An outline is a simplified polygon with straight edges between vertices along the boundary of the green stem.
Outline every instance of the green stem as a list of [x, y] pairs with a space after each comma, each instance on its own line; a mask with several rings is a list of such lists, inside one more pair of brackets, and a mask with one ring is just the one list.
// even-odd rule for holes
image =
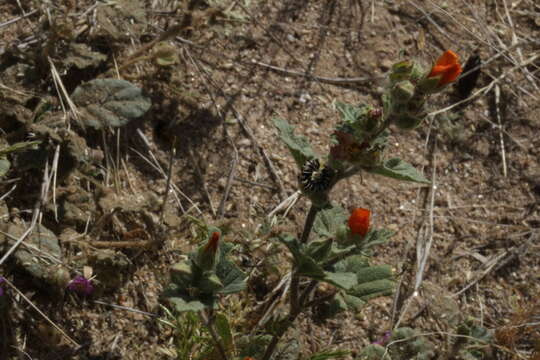
[[219, 339], [219, 337], [214, 327], [214, 318], [211, 314], [209, 317], [203, 309], [200, 313], [201, 316], [213, 339], [215, 343], [222, 360], [228, 360], [225, 349], [223, 345]]
[[[262, 360], [270, 360], [271, 357], [274, 352], [277, 345], [282, 336], [283, 336], [288, 329], [289, 326], [281, 328], [278, 332], [279, 333], [274, 334], [262, 358]], [[299, 308], [296, 312], [292, 313], [293, 312], [290, 313], [288, 318], [289, 322], [289, 324], [292, 324], [301, 312]]]
[[[299, 297], [299, 289], [300, 275], [299, 277], [296, 267], [292, 273], [290, 292], [289, 324], [293, 323], [302, 310], [305, 299], [301, 301]], [[301, 243], [306, 244], [312, 229], [317, 214], [321, 209], [321, 207], [317, 206], [312, 203], [304, 224], [304, 227], [301, 238]], [[265, 353], [262, 360], [269, 360], [274, 352], [279, 341], [288, 329], [290, 325], [280, 329], [278, 333], [274, 334], [266, 349]], [[305, 293], [301, 296], [304, 297]]]
[[301, 238], [301, 243], [306, 244], [310, 234], [317, 214], [321, 209], [321, 208], [312, 204], [305, 221], [304, 227]]

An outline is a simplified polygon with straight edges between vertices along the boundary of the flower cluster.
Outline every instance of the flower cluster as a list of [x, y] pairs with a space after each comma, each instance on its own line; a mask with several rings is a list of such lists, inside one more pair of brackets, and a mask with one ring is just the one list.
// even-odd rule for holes
[[392, 69], [390, 76], [391, 83], [388, 95], [386, 97], [386, 116], [392, 118], [394, 123], [400, 128], [405, 129], [413, 129], [420, 125], [426, 116], [427, 113], [424, 107], [427, 97], [431, 94], [439, 92], [443, 90], [445, 86], [455, 81], [462, 71], [458, 55], [451, 50], [447, 50], [438, 58], [436, 62], [429, 71], [425, 71], [416, 63], [412, 61], [405, 61], [395, 64]]
[[83, 296], [88, 296], [92, 294], [94, 290], [94, 287], [91, 282], [91, 279], [86, 279], [84, 276], [78, 275], [68, 283], [67, 288], [69, 290]]
[[383, 337], [371, 343], [374, 344], [382, 346], [386, 345], [390, 339], [392, 335], [392, 332], [390, 331], [386, 331], [383, 336]]

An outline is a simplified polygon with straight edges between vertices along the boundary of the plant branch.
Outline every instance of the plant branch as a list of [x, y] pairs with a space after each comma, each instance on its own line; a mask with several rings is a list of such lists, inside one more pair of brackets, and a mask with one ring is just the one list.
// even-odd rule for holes
[[321, 209], [321, 208], [313, 204], [312, 204], [305, 221], [304, 227], [301, 238], [301, 242], [302, 244], [306, 244], [310, 234], [317, 214]]
[[[302, 311], [303, 307], [302, 305], [305, 300], [305, 291], [299, 299], [299, 287], [300, 277], [298, 274], [297, 269], [293, 269], [291, 280], [290, 293], [290, 301], [289, 324], [292, 324], [296, 318]], [[317, 206], [312, 203], [304, 224], [304, 227], [301, 238], [301, 243], [306, 245], [310, 234], [317, 214], [321, 209], [321, 207]], [[269, 360], [273, 353], [280, 339], [287, 330], [289, 326], [284, 326], [278, 333], [274, 334], [266, 349], [265, 353], [262, 360]]]
[[225, 349], [219, 339], [219, 337], [214, 327], [213, 318], [208, 316], [204, 310], [199, 312], [202, 319], [209, 331], [214, 341], [222, 359], [223, 360], [228, 360]]

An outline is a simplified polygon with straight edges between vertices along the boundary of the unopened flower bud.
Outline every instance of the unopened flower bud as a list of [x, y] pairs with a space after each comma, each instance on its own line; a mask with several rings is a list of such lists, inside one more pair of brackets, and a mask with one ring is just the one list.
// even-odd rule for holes
[[371, 213], [370, 210], [362, 208], [358, 208], [353, 210], [349, 218], [348, 222], [349, 228], [352, 234], [357, 234], [363, 237], [368, 233], [370, 224], [370, 217]]
[[381, 108], [373, 108], [369, 110], [367, 114], [366, 129], [367, 132], [373, 132], [377, 130], [378, 130], [380, 122], [382, 118], [383, 112]]
[[410, 81], [406, 80], [407, 81], [402, 81], [397, 83], [392, 87], [391, 92], [391, 96], [393, 103], [398, 104], [406, 104], [414, 95], [415, 91], [415, 87]]
[[402, 61], [393, 65], [389, 76], [391, 83], [395, 83], [406, 80], [409, 80], [412, 71], [414, 66], [414, 62], [407, 60], [406, 61]]
[[196, 261], [198, 266], [204, 271], [213, 270], [215, 266], [216, 262], [216, 258], [218, 254], [220, 236], [220, 232], [216, 231], [211, 234], [210, 238], [206, 244], [200, 247], [198, 252]]

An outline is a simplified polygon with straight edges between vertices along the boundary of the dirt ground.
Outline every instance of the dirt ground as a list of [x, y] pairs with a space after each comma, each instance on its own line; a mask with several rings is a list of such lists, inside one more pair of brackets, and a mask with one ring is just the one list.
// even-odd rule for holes
[[[485, 359], [540, 359], [540, 165], [540, 72], [540, 7], [534, 0], [506, 1], [378, 1], [356, 0], [299, 1], [220, 0], [206, 1], [6, 1], [0, 4], [0, 122], [3, 147], [22, 141], [41, 140], [38, 149], [7, 153], [12, 168], [0, 179], [2, 222], [1, 256], [32, 223], [32, 216], [59, 241], [58, 260], [35, 272], [13, 255], [0, 265], [0, 272], [13, 286], [4, 285], [10, 308], [1, 310], [0, 359], [174, 359], [176, 332], [158, 321], [165, 316], [158, 297], [168, 281], [168, 268], [194, 247], [194, 217], [226, 228], [226, 240], [240, 245], [235, 260], [250, 275], [249, 290], [222, 305], [237, 334], [250, 332], [257, 306], [280, 280], [267, 267], [285, 274], [289, 266], [279, 244], [268, 244], [259, 234], [270, 213], [297, 190], [297, 169], [271, 122], [276, 116], [286, 119], [323, 154], [327, 153], [331, 135], [339, 117], [334, 102], [380, 104], [385, 72], [399, 59], [414, 58], [429, 66], [447, 48], [459, 54], [463, 62], [477, 53], [482, 60], [481, 75], [468, 101], [441, 112], [459, 100], [454, 89], [431, 98], [429, 122], [412, 131], [391, 130], [389, 157], [398, 156], [422, 170], [435, 186], [423, 187], [371, 175], [357, 176], [338, 186], [332, 200], [347, 209], [362, 207], [373, 210], [375, 227], [386, 227], [398, 233], [374, 255], [375, 262], [393, 265], [397, 275], [396, 296], [374, 299], [364, 309], [322, 322], [316, 312], [303, 315], [289, 336], [299, 339], [303, 358], [326, 349], [352, 351], [348, 358], [398, 324], [421, 331], [437, 348], [437, 359], [462, 358], [452, 353], [458, 323], [469, 322], [489, 330], [493, 338]], [[147, 114], [125, 126], [98, 130], [80, 125], [66, 96], [83, 83], [96, 78], [122, 78], [142, 88], [153, 104]], [[91, 268], [99, 284], [95, 294], [84, 299], [65, 291], [65, 280]], [[291, 232], [300, 232], [309, 203], [301, 197], [287, 214], [278, 210], [276, 219]], [[430, 250], [420, 289], [414, 293], [421, 253], [430, 243]], [[41, 194], [46, 165], [55, 175], [47, 197]], [[172, 65], [158, 65], [160, 45]], [[46, 320], [44, 315], [65, 333], [65, 337]]]

